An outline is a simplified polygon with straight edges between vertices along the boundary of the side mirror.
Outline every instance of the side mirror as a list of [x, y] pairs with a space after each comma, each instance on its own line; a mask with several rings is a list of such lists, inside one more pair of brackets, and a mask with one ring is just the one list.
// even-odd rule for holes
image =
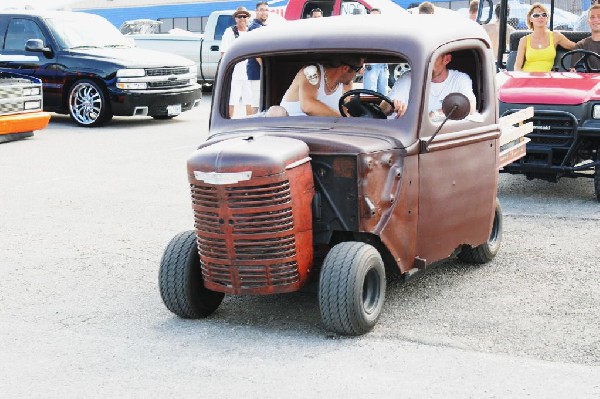
[[50, 48], [46, 47], [44, 47], [44, 42], [40, 39], [28, 39], [25, 45], [25, 49], [26, 51], [37, 52], [51, 52]]
[[470, 103], [467, 97], [460, 93], [451, 93], [445, 97], [442, 103], [442, 109], [447, 118], [453, 120], [461, 120], [465, 118], [470, 112]]
[[445, 118], [435, 132], [429, 139], [427, 142], [421, 142], [421, 152], [427, 152], [429, 145], [444, 125], [449, 120], [463, 120], [470, 112], [470, 103], [467, 97], [460, 93], [451, 93], [445, 97], [442, 103], [442, 110], [445, 116]]

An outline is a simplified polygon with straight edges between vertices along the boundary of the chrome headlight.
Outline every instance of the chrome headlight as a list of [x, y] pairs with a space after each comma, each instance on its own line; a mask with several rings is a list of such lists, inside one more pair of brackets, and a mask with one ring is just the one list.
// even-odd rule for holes
[[23, 91], [22, 95], [25, 96], [37, 96], [41, 94], [41, 88], [39, 87], [27, 87], [29, 88], [24, 88]]
[[145, 70], [143, 69], [121, 69], [117, 71], [116, 76], [119, 77], [142, 77], [146, 75]]
[[592, 118], [595, 119], [600, 119], [600, 104], [597, 104], [593, 106]]

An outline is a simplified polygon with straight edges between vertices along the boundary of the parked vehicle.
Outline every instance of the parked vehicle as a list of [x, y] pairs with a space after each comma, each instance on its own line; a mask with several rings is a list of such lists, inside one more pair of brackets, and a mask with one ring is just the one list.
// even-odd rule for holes
[[[498, 79], [503, 83], [499, 88], [500, 113], [504, 116], [530, 106], [534, 108], [533, 132], [526, 137], [532, 139], [527, 145], [527, 156], [505, 167], [502, 172], [525, 175], [529, 179], [540, 179], [557, 183], [562, 177], [594, 179], [595, 196], [600, 202], [600, 96], [597, 91], [597, 83], [600, 76], [600, 71], [590, 67], [586, 60], [600, 55], [581, 50], [567, 51], [559, 47], [553, 72], [539, 73], [513, 72], [514, 63], [519, 39], [528, 31], [517, 31], [511, 35], [507, 71], [499, 73]], [[576, 42], [590, 35], [591, 32], [564, 31], [565, 36]], [[549, 12], [560, 7], [564, 9], [572, 2], [552, 0]], [[564, 73], [571, 67], [571, 57], [579, 61], [575, 72]], [[507, 24], [506, 12], [501, 12], [501, 24]], [[502, 0], [502, 6], [506, 7], [507, 1]]]
[[[159, 286], [165, 307], [182, 318], [204, 318], [216, 310], [225, 295], [263, 295], [297, 291], [311, 281], [318, 282], [319, 309], [326, 328], [339, 334], [356, 335], [371, 331], [380, 316], [386, 292], [386, 277], [408, 277], [454, 255], [467, 262], [484, 263], [493, 259], [500, 247], [502, 235], [502, 212], [496, 196], [499, 167], [523, 154], [522, 126], [500, 131], [500, 125], [511, 126], [525, 119], [524, 112], [499, 121], [497, 107], [494, 63], [486, 32], [478, 24], [465, 24], [462, 30], [436, 29], [443, 24], [458, 24], [464, 17], [420, 15], [386, 16], [366, 15], [293, 21], [281, 25], [262, 28], [237, 40], [221, 61], [214, 90], [209, 137], [188, 159], [188, 175], [196, 229], [176, 235], [166, 248], [160, 265]], [[270, 107], [279, 104], [297, 72], [308, 65], [321, 64], [344, 54], [364, 57], [366, 63], [410, 64], [410, 99], [405, 116], [388, 120], [378, 105], [391, 99], [373, 91], [358, 89], [345, 93], [338, 104], [342, 117], [267, 117]], [[469, 102], [463, 94], [452, 93], [445, 100], [445, 118], [432, 120], [428, 111], [432, 71], [435, 59], [448, 51], [454, 55], [450, 67], [470, 74], [476, 99], [476, 113], [469, 115]], [[262, 61], [260, 114], [229, 120], [228, 112], [231, 75], [238, 62], [259, 55]]]
[[170, 119], [198, 105], [202, 92], [196, 81], [196, 71], [193, 62], [182, 57], [135, 48], [116, 28], [103, 18], [92, 14], [67, 12], [19, 11], [0, 11], [0, 70], [13, 71], [38, 78], [44, 83], [44, 110], [69, 114], [76, 123], [83, 126], [97, 126], [109, 120], [114, 116], [148, 115], [156, 119]]
[[[221, 57], [220, 43], [225, 30], [235, 24], [232, 16], [235, 10], [213, 11], [209, 17], [203, 34], [192, 33], [179, 30], [172, 33], [160, 34], [133, 34], [129, 36], [134, 40], [137, 47], [147, 49], [173, 53], [187, 58], [196, 63], [198, 81], [203, 84], [213, 84], [217, 67]], [[268, 20], [270, 24], [280, 23], [285, 20], [278, 14], [271, 13]], [[121, 30], [140, 30], [132, 27], [136, 21], [128, 21]], [[146, 20], [138, 24], [149, 24]], [[253, 19], [255, 11], [250, 11]]]
[[26, 76], [13, 73], [0, 72], [0, 143], [22, 139], [33, 136], [35, 130], [39, 130], [43, 129], [48, 125], [50, 118], [50, 114], [42, 111], [42, 85], [40, 80]]
[[313, 9], [320, 8], [323, 12], [324, 17], [343, 15], [351, 15], [368, 14], [372, 8], [379, 8], [383, 14], [390, 15], [398, 15], [407, 14], [406, 10], [390, 0], [289, 0], [285, 13], [285, 19], [292, 20], [310, 18]]

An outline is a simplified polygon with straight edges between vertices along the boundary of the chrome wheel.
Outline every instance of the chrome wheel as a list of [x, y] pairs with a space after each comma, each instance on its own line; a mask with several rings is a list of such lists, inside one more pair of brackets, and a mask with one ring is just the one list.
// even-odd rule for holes
[[83, 126], [92, 126], [99, 125], [107, 119], [108, 111], [108, 105], [103, 91], [95, 82], [83, 80], [76, 83], [71, 89], [69, 96], [69, 113], [76, 123]]

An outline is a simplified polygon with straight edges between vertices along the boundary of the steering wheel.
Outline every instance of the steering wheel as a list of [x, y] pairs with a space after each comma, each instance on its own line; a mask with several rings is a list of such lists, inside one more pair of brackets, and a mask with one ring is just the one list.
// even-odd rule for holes
[[[394, 108], [394, 103], [390, 98], [376, 91], [364, 89], [352, 89], [343, 94], [339, 101], [339, 108], [340, 114], [344, 117], [352, 116], [353, 117], [361, 117], [379, 119], [387, 119], [386, 115], [379, 106], [380, 101], [384, 101]], [[375, 97], [380, 100], [377, 104], [371, 103], [372, 102], [366, 103], [361, 102], [360, 97], [361, 94], [370, 95]], [[352, 97], [347, 102], [346, 99], [350, 97]]]
[[600, 62], [600, 55], [597, 53], [589, 50], [581, 49], [576, 49], [567, 52], [562, 55], [560, 62], [561, 67], [565, 70], [569, 70], [571, 66], [565, 66], [565, 61], [568, 56], [576, 54], [584, 54], [573, 64], [576, 72], [591, 72], [596, 73], [600, 72], [600, 69], [592, 67], [589, 62], [589, 57], [596, 57]]

